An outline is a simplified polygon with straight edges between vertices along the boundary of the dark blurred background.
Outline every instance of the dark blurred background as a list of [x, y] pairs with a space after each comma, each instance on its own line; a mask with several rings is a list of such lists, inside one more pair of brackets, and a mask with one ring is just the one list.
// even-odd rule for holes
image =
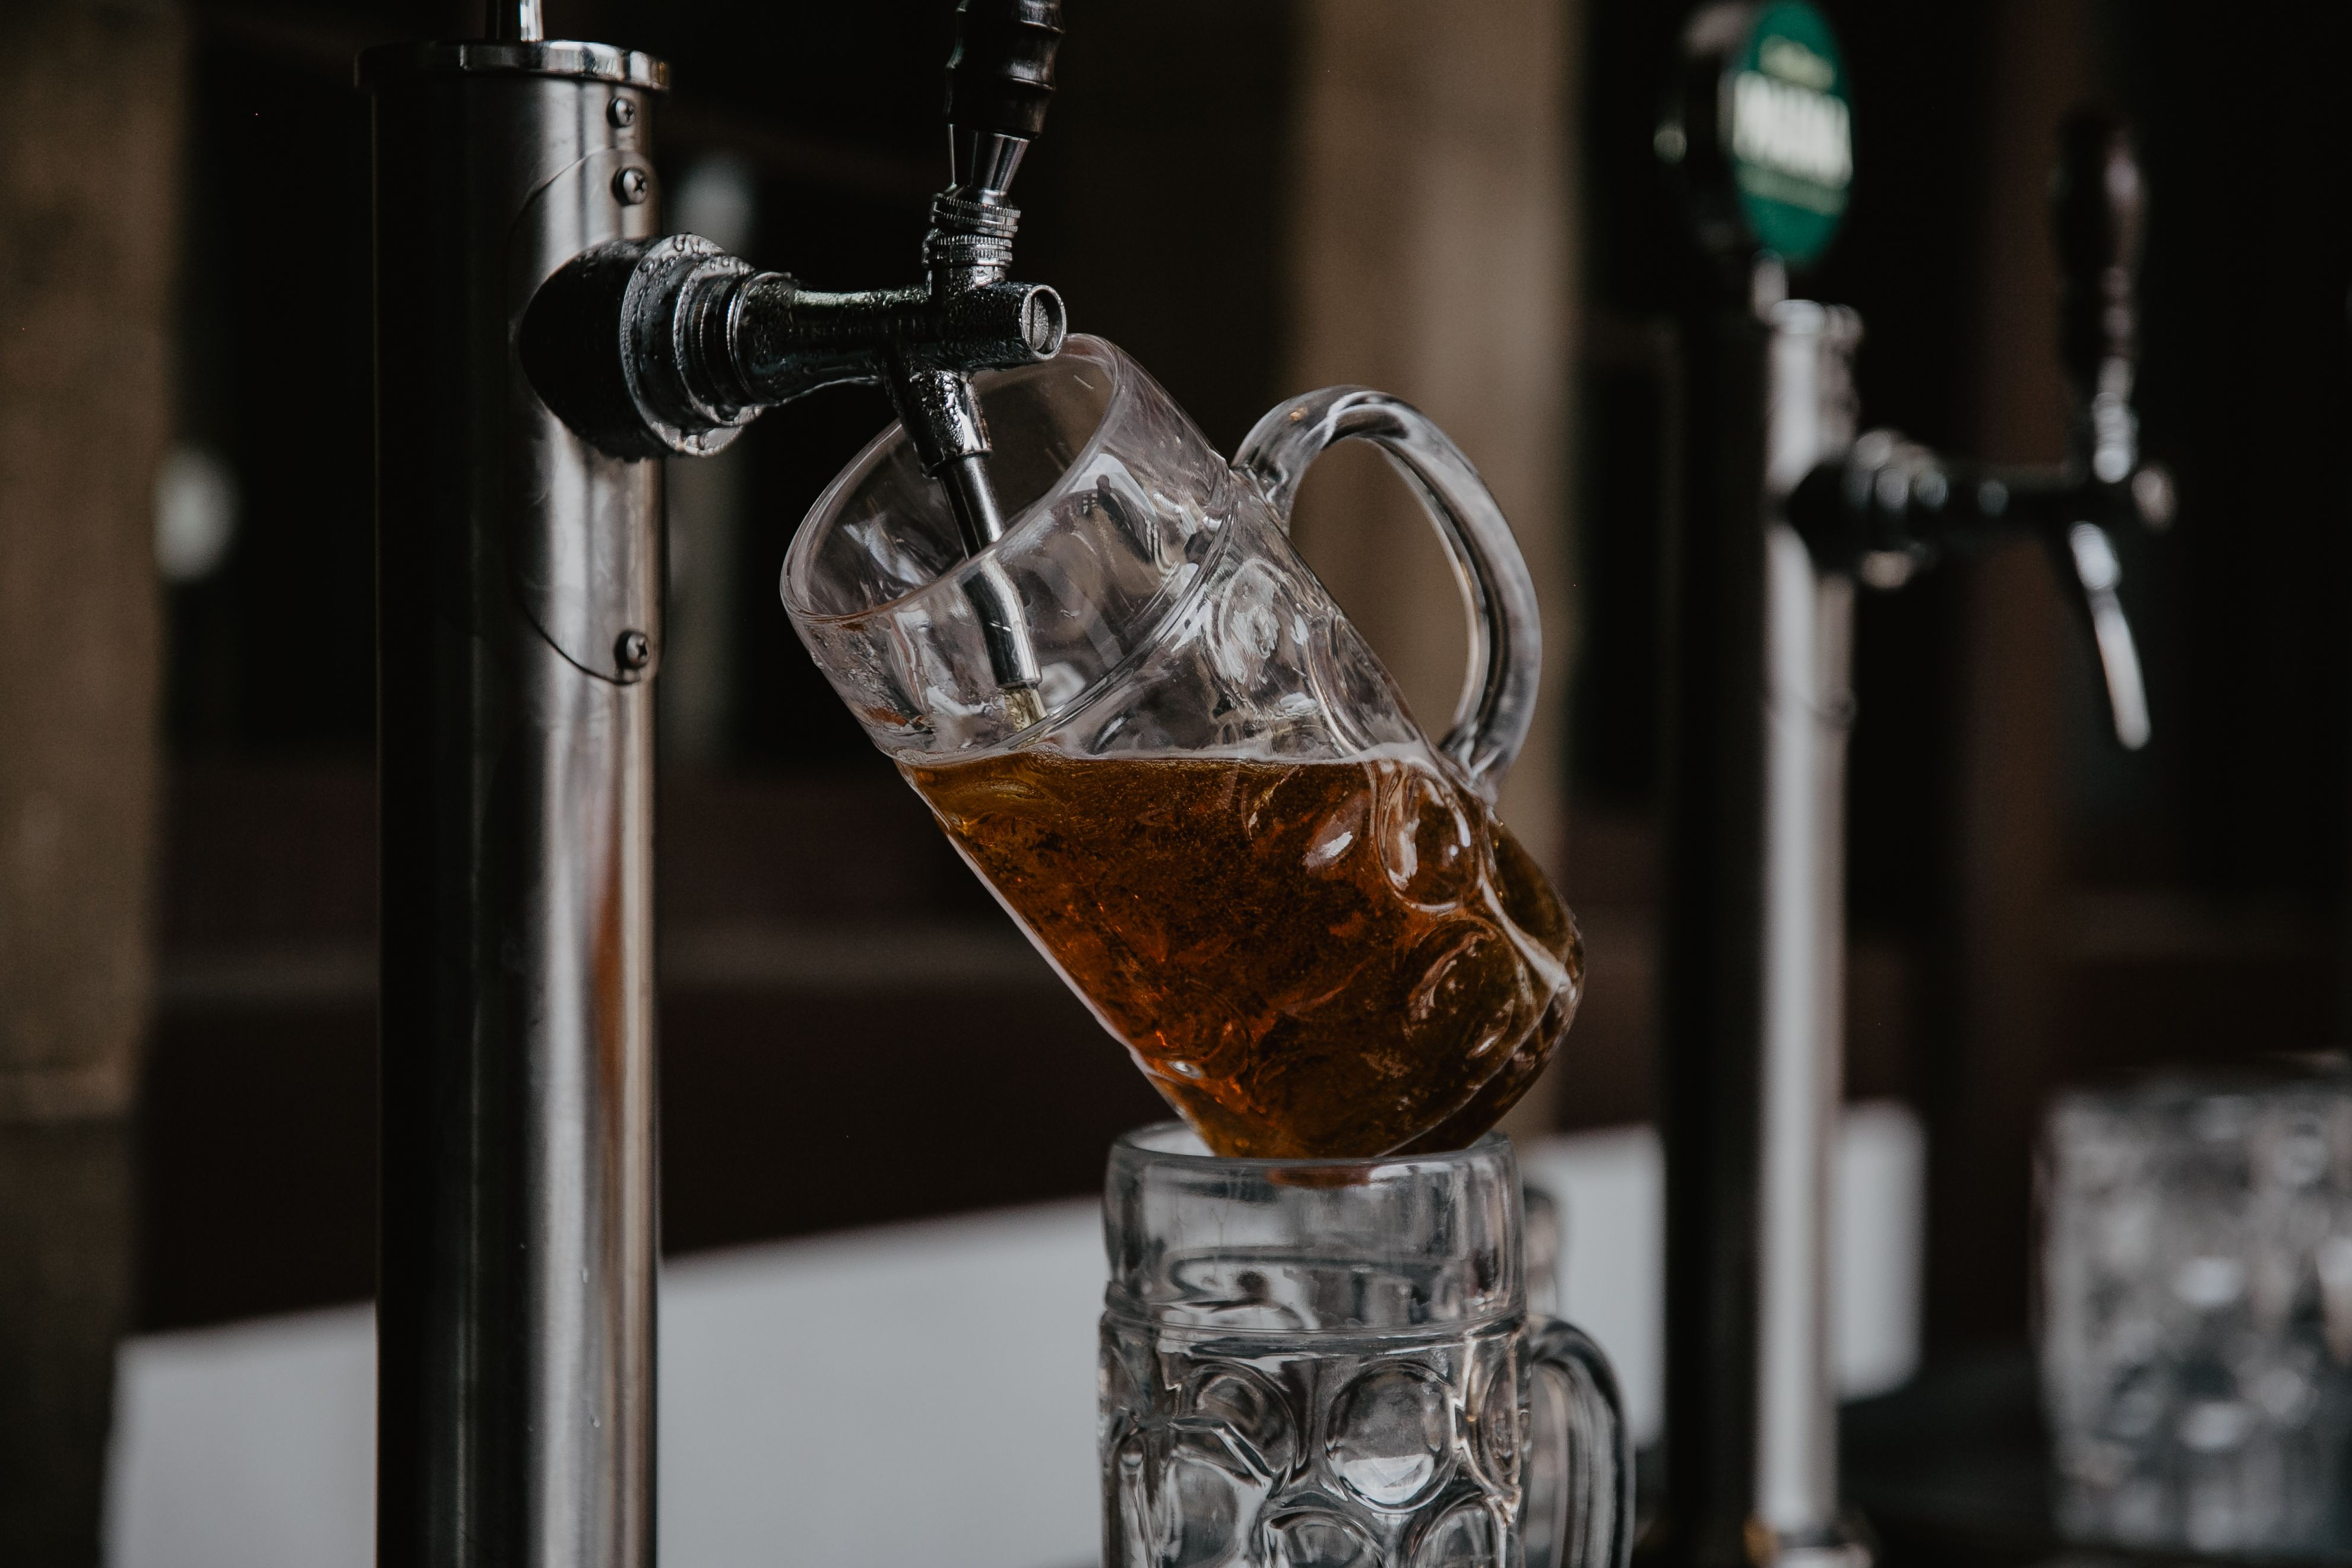
[[[1850, 1091], [1909, 1101], [1930, 1139], [1929, 1358], [2025, 1336], [2032, 1129], [2056, 1084], [2342, 1043], [2352, 651], [2345, 643], [2348, 100], [2335, 80], [2352, 38], [2342, 7], [1827, 0], [1854, 81], [1858, 176], [1843, 236], [1796, 291], [1860, 309], [1864, 420], [1983, 458], [2054, 460], [2065, 438], [2045, 184], [2061, 116], [2088, 101], [2131, 117], [2152, 191], [2144, 292], [2144, 444], [2179, 479], [2175, 526], [2123, 540], [2126, 598], [2147, 660], [2157, 738], [2128, 758], [2103, 741], [2087, 653], [2032, 547], [1978, 559], [1864, 603], [1852, 785]], [[0, 706], [0, 839], [27, 866], [51, 813], [123, 868], [39, 890], [23, 870], [0, 903], [0, 1062], [48, 1071], [41, 988], [80, 962], [28, 935], [95, 898], [144, 948], [87, 983], [115, 1001], [79, 1062], [138, 1061], [84, 1094], [0, 1096], [17, 1124], [124, 1127], [136, 1191], [91, 1200], [134, 1238], [120, 1314], [151, 1331], [366, 1297], [373, 1285], [374, 883], [368, 113], [351, 60], [372, 42], [473, 31], [475, 6], [336, 3], [110, 6], [31, 0], [0, 18], [27, 138], [59, 137], [58, 101], [117, 94], [121, 133], [0, 195], [0, 311], [126, 321], [122, 295], [89, 298], [59, 235], [137, 195], [149, 205], [111, 229], [153, 342], [76, 401], [44, 365], [0, 351], [6, 435], [79, 467], [46, 489], [0, 472], [0, 582], [18, 631], [12, 685], [43, 682], [43, 626], [153, 658], [74, 700]], [[1276, 397], [1331, 380], [1377, 381], [1437, 413], [1496, 482], [1545, 579], [1554, 653], [1546, 727], [1507, 808], [1587, 922], [1591, 998], [1520, 1132], [1638, 1122], [1651, 1113], [1658, 540], [1673, 503], [1674, 319], [1687, 243], [1649, 146], [1682, 6], [1620, 0], [1509, 5], [1197, 0], [1076, 6], [1051, 126], [1023, 176], [1022, 273], [1061, 287], [1076, 325], [1135, 353], [1226, 451]], [[761, 420], [717, 477], [679, 477], [660, 814], [665, 1241], [677, 1251], [1088, 1191], [1111, 1133], [1155, 1114], [1157, 1100], [971, 882], [798, 649], [772, 589], [789, 534], [824, 483], [888, 418], [878, 392], [843, 389]], [[656, 132], [673, 218], [733, 222], [751, 257], [825, 287], [910, 279], [945, 153], [938, 122], [948, 5], [548, 0], [550, 35], [609, 38], [666, 56], [677, 84]], [[1425, 704], [1450, 691], [1459, 615], [1433, 550], [1364, 541], [1410, 528], [1345, 465], [1310, 492], [1307, 549]], [[112, 486], [119, 625], [57, 590], [89, 559], [52, 497]], [[149, 621], [146, 485], [160, 463], [173, 536]], [[118, 793], [58, 783], [40, 758], [69, 752]], [[840, 1180], [803, 1156], [846, 1142], [867, 1155]], [[56, 50], [136, 68], [60, 77]]]

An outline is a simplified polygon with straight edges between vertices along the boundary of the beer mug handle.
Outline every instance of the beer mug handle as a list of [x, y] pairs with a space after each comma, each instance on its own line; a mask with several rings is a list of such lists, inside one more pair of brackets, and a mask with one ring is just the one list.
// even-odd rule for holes
[[1559, 1434], [1556, 1472], [1537, 1476], [1540, 1432], [1531, 1432], [1522, 1472], [1528, 1483], [1521, 1515], [1526, 1568], [1625, 1568], [1631, 1563], [1634, 1525], [1634, 1472], [1631, 1436], [1613, 1369], [1603, 1352], [1583, 1332], [1558, 1319], [1537, 1319], [1530, 1323], [1529, 1351], [1532, 1378], [1557, 1377], [1564, 1394], [1565, 1431]]
[[1237, 452], [1234, 466], [1258, 484], [1286, 530], [1300, 485], [1314, 459], [1342, 439], [1373, 443], [1412, 484], [1447, 549], [1470, 616], [1469, 667], [1450, 729], [1440, 745], [1490, 801], [1526, 738], [1532, 718], [1541, 660], [1541, 632], [1535, 587], [1507, 519], [1469, 460], [1428, 417], [1400, 399], [1370, 389], [1342, 385], [1310, 392], [1277, 405], [1258, 421]]

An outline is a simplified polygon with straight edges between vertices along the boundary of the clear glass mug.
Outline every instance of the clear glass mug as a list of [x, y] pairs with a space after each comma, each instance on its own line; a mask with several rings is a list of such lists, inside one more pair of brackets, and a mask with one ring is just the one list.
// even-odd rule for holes
[[[1489, 804], [1528, 728], [1540, 650], [1533, 587], [1504, 518], [1468, 462], [1424, 416], [1384, 394], [1339, 387], [1292, 400], [1264, 417], [1230, 466], [1140, 368], [1108, 342], [1075, 336], [1054, 361], [979, 379], [1007, 533], [968, 559], [945, 497], [897, 425], [877, 439], [818, 500], [786, 554], [782, 595], [799, 636], [877, 746], [896, 761], [971, 865], [1179, 1113], [1222, 1155], [1360, 1156], [1468, 1144], [1525, 1092], [1569, 1025], [1580, 993], [1583, 960], [1572, 917]], [[1475, 617], [1469, 672], [1452, 730], [1434, 745], [1418, 729], [1382, 666], [1287, 540], [1287, 514], [1308, 464], [1347, 438], [1373, 441], [1414, 484], [1450, 552]], [[1001, 679], [1009, 637], [1034, 675], [1030, 686]]]
[[2352, 1081], [2339, 1074], [2242, 1074], [2229, 1080], [2174, 1079], [2061, 1096], [2048, 1114], [2038, 1174], [2043, 1231], [2039, 1306], [2042, 1395], [2052, 1436], [2057, 1523], [2071, 1539], [2163, 1551], [2325, 1557], [2352, 1545]]
[[1110, 1273], [1101, 1332], [1097, 1398], [1107, 1568], [1620, 1568], [1631, 1559], [1633, 1468], [1622, 1404], [1607, 1357], [1573, 1326], [1526, 1312], [1520, 1191], [1510, 1143], [1495, 1134], [1459, 1152], [1367, 1162], [1254, 1161], [1211, 1157], [1185, 1127], [1172, 1122], [1126, 1135], [1114, 1145], [1107, 1181], [1106, 1240]]

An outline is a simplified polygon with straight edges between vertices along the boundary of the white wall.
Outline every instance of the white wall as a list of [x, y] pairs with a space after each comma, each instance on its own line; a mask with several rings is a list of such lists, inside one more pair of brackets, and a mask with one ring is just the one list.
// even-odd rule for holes
[[[688, 1260], [666, 1270], [662, 1290], [659, 1533], [664, 1568], [729, 1568], [751, 1563], [856, 1568], [952, 1561], [961, 1568], [1059, 1568], [1097, 1560], [1093, 1339], [1103, 1275], [1097, 1207], [1084, 1200], [980, 1217], [891, 1228]], [[355, 1308], [131, 1341], [122, 1349], [108, 1552], [112, 1568], [365, 1568], [372, 1561], [373, 1314]], [[1654, 1436], [1660, 1406], [1661, 1163], [1654, 1134], [1642, 1128], [1541, 1140], [1524, 1150], [1528, 1175], [1559, 1197], [1566, 1223], [1561, 1301], [1617, 1361], [1639, 1435]], [[1837, 1298], [1840, 1373], [1848, 1394], [1876, 1393], [1907, 1377], [1917, 1359], [1923, 1147], [1916, 1121], [1898, 1106], [1852, 1109], [1841, 1156]]]

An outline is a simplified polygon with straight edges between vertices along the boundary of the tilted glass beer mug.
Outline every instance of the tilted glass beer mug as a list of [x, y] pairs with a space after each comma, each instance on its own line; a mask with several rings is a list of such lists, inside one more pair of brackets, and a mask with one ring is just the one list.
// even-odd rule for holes
[[[1307, 394], [1266, 414], [1230, 466], [1140, 368], [1108, 343], [1075, 336], [1054, 361], [979, 380], [1007, 532], [968, 559], [947, 500], [898, 426], [879, 436], [821, 497], [787, 552], [782, 597], [800, 635], [848, 706], [923, 798], [966, 860], [1177, 1110], [1220, 1155], [1357, 1156], [1468, 1144], [1526, 1090], [1568, 1026], [1579, 999], [1583, 958], [1570, 915], [1489, 803], [1529, 724], [1540, 645], [1532, 584], [1502, 516], [1468, 462], [1426, 418], [1391, 397], [1348, 387]], [[1416, 727], [1388, 674], [1286, 538], [1287, 515], [1308, 463], [1334, 442], [1370, 439], [1407, 474], [1438, 527], [1475, 612], [1469, 674], [1452, 732], [1433, 746]], [[1003, 679], [1008, 639], [1033, 679]]]
[[1491, 1134], [1465, 1151], [1359, 1163], [1212, 1158], [1186, 1128], [1167, 1123], [1117, 1142], [1107, 1178], [1106, 1239], [1110, 1274], [1101, 1330], [1097, 1402], [1108, 1568], [1619, 1568], [1630, 1556], [1633, 1476], [1626, 1426], [1607, 1358], [1574, 1327], [1525, 1311], [1519, 1186], [1509, 1142]]

